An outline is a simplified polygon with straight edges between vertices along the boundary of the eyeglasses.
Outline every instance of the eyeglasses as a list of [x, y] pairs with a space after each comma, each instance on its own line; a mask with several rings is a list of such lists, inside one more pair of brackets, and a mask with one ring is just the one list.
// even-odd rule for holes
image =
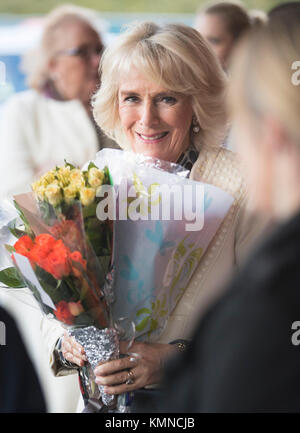
[[69, 56], [80, 57], [85, 60], [89, 60], [92, 56], [101, 56], [104, 50], [104, 48], [102, 45], [96, 46], [83, 45], [78, 47], [77, 47], [59, 51], [56, 55], [64, 55]]

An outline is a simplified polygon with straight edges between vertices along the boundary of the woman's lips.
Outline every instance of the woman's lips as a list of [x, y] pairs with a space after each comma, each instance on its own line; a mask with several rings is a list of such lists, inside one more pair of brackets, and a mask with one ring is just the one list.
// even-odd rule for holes
[[147, 135], [136, 132], [136, 133], [141, 140], [146, 143], [152, 143], [150, 144], [158, 143], [164, 139], [168, 134], [170, 132], [166, 131], [168, 132], [156, 133], [158, 134]]

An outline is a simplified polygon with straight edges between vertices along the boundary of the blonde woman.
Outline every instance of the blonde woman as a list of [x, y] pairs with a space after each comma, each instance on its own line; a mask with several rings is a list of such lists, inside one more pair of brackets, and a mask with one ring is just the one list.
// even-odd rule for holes
[[53, 10], [45, 19], [41, 37], [36, 51], [27, 53], [24, 66], [28, 75], [28, 83], [30, 90], [13, 95], [4, 108], [1, 114], [0, 133], [0, 196], [23, 192], [30, 189], [31, 182], [42, 173], [67, 160], [77, 165], [81, 166], [102, 147], [113, 146], [112, 142], [106, 138], [94, 123], [90, 105], [90, 97], [99, 84], [98, 66], [104, 47], [95, 23], [95, 13], [75, 6], [63, 5]]
[[[101, 85], [93, 100], [95, 120], [104, 132], [124, 149], [174, 162], [178, 162], [191, 170], [191, 178], [216, 185], [234, 196], [234, 203], [210, 245], [184, 294], [170, 318], [159, 340], [154, 343], [134, 343], [131, 351], [139, 355], [135, 360], [127, 357], [104, 364], [95, 370], [97, 383], [105, 385], [108, 393], [116, 394], [139, 389], [159, 383], [162, 366], [166, 359], [184, 348], [193, 328], [194, 323], [204, 307], [216, 293], [219, 286], [239, 263], [250, 244], [259, 233], [261, 225], [246, 209], [246, 193], [238, 162], [233, 154], [221, 146], [227, 127], [225, 108], [226, 77], [209, 46], [196, 30], [183, 25], [169, 25], [159, 26], [153, 23], [144, 23], [133, 27], [117, 38], [116, 42], [103, 53], [101, 64]], [[62, 340], [62, 355], [67, 361], [82, 366], [85, 361], [83, 348], [65, 336]], [[68, 371], [61, 363], [56, 362], [55, 345], [62, 331], [58, 329], [48, 338], [53, 370], [62, 375]], [[121, 343], [121, 352], [125, 350]]]
[[199, 324], [189, 351], [168, 373], [168, 386], [164, 403], [158, 401], [158, 411], [199, 412], [288, 412], [298, 413], [300, 409], [300, 353], [299, 349], [300, 261], [300, 133], [299, 125], [300, 101], [299, 70], [291, 68], [295, 60], [300, 58], [300, 1], [290, 11], [284, 10], [273, 15], [267, 28], [254, 33], [241, 45], [236, 53], [232, 69], [231, 106], [234, 118], [237, 147], [245, 168], [255, 207], [262, 215], [271, 215], [279, 225], [261, 244], [254, 252], [228, 288], [226, 294], [207, 313]]

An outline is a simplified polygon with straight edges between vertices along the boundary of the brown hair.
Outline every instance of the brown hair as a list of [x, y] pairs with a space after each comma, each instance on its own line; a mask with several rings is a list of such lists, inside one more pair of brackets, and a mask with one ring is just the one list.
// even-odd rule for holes
[[211, 4], [199, 10], [199, 14], [201, 13], [214, 15], [218, 15], [223, 20], [228, 31], [233, 37], [233, 39], [238, 39], [245, 31], [249, 30], [254, 23], [258, 23], [258, 17], [256, 22], [248, 12], [246, 8], [242, 4], [235, 2], [229, 2], [225, 1]]

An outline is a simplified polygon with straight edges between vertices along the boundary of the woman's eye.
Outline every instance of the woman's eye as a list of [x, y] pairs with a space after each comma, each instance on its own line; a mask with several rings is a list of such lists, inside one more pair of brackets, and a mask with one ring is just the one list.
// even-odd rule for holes
[[209, 43], [211, 43], [213, 45], [218, 45], [223, 41], [219, 38], [208, 38]]
[[167, 104], [172, 105], [176, 103], [177, 102], [176, 98], [175, 98], [171, 96], [165, 96], [161, 98], [161, 101]]
[[131, 95], [133, 96], [128, 96], [124, 98], [125, 103], [126, 102], [132, 102], [130, 103], [134, 102], [137, 102], [138, 101], [138, 97], [136, 96]]

